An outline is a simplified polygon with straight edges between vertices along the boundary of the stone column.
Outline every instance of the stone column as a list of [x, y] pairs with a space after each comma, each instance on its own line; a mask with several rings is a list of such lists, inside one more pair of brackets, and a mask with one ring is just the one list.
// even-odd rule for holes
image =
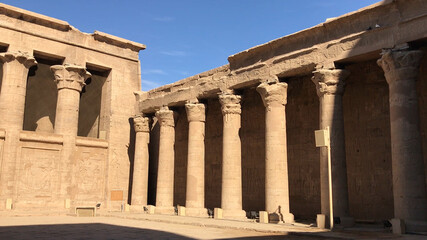
[[0, 60], [3, 64], [3, 74], [0, 98], [0, 128], [6, 130], [5, 140], [3, 154], [3, 159], [0, 159], [0, 185], [1, 201], [0, 209], [4, 209], [6, 205], [6, 198], [14, 199], [13, 194], [16, 186], [15, 177], [16, 160], [19, 141], [19, 133], [23, 127], [26, 92], [27, 81], [29, 68], [37, 64], [36, 60], [31, 56], [26, 53], [20, 52], [7, 52], [5, 53], [0, 53]]
[[157, 185], [156, 200], [156, 205], [155, 212], [161, 214], [174, 214], [173, 200], [174, 188], [174, 144], [175, 140], [174, 117], [174, 112], [168, 109], [168, 107], [163, 107], [155, 114], [160, 126], [160, 134], [159, 147], [158, 168]]
[[132, 206], [138, 208], [134, 210], [138, 210], [143, 211], [142, 207], [147, 205], [148, 183], [149, 156], [148, 143], [149, 145], [150, 133], [149, 118], [147, 117], [138, 116], [133, 118], [134, 125], [134, 129], [136, 133], [135, 140], [135, 147], [134, 162], [133, 171], [132, 194], [132, 198], [131, 200]]
[[[349, 216], [348, 192], [346, 163], [345, 140], [344, 131], [343, 112], [342, 97], [344, 90], [344, 80], [349, 74], [347, 70], [333, 69], [321, 69], [314, 72], [312, 80], [316, 86], [320, 103], [319, 108], [319, 117], [320, 129], [324, 129], [329, 125], [330, 133], [330, 137], [332, 181], [333, 205], [334, 213], [334, 217], [345, 218]], [[320, 173], [321, 195], [321, 213], [329, 217], [329, 199], [328, 176], [328, 154], [326, 148], [320, 148]]]
[[378, 62], [379, 66], [384, 70], [386, 80], [389, 86], [390, 121], [391, 133], [392, 172], [393, 182], [394, 210], [395, 218], [406, 220], [412, 220], [427, 221], [427, 202], [423, 156], [419, 123], [418, 100], [416, 88], [416, 80], [419, 69], [420, 61], [423, 55], [423, 51], [413, 50], [385, 50]]
[[6, 130], [22, 130], [24, 117], [25, 102], [28, 73], [29, 68], [37, 64], [36, 60], [31, 56], [26, 53], [20, 52], [7, 52], [5, 53], [0, 53], [0, 61], [3, 62], [3, 75], [0, 98], [0, 128], [4, 128]]
[[85, 68], [81, 66], [64, 64], [66, 65], [55, 65], [51, 67], [51, 70], [54, 74], [56, 84], [57, 82], [58, 93], [54, 132], [58, 134], [77, 136], [79, 109], [80, 93], [85, 85], [85, 82], [91, 75]]
[[294, 222], [294, 216], [290, 212], [289, 189], [287, 153], [286, 124], [286, 115], [285, 108], [287, 101], [287, 83], [275, 83], [271, 84], [267, 83], [263, 83], [257, 87], [257, 90], [261, 95], [266, 111], [265, 155], [265, 162], [266, 166], [265, 179], [265, 199], [266, 211], [270, 213], [279, 213], [283, 219], [284, 222]]
[[64, 64], [66, 65], [55, 65], [50, 68], [54, 75], [58, 91], [56, 113], [54, 129], [54, 133], [63, 135], [63, 147], [61, 153], [60, 172], [61, 176], [60, 189], [58, 193], [58, 198], [68, 200], [74, 200], [78, 191], [77, 184], [75, 179], [78, 174], [75, 167], [76, 163], [73, 157], [75, 146], [75, 141], [77, 134], [80, 98], [80, 94], [87, 78], [88, 78], [92, 75], [82, 66]]
[[187, 177], [186, 200], [186, 214], [189, 216], [207, 216], [207, 210], [205, 207], [205, 195], [204, 191], [205, 179], [205, 146], [204, 142], [205, 130], [205, 105], [200, 103], [189, 103], [185, 104], [189, 126], [188, 142]]
[[239, 133], [239, 130], [241, 126], [241, 108], [240, 104], [241, 96], [224, 93], [219, 96], [219, 100], [222, 106], [221, 108], [223, 116], [223, 138], [222, 167], [222, 184], [221, 207], [223, 210], [223, 218], [246, 218], [246, 213], [242, 209], [242, 184], [241, 161], [241, 145]]

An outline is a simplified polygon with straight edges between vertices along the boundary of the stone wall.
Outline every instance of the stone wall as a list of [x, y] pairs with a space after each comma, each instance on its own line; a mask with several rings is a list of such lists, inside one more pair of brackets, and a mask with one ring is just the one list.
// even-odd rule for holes
[[105, 103], [108, 99], [102, 98], [103, 94], [103, 87], [108, 75], [106, 76], [98, 72], [87, 69], [92, 74], [91, 78], [86, 81], [86, 85], [83, 90], [80, 98], [79, 117], [78, 136], [83, 136], [87, 137], [98, 138], [99, 129], [100, 123], [100, 118], [101, 108], [104, 107]]
[[308, 218], [313, 219], [320, 211], [320, 174], [319, 151], [315, 146], [314, 131], [319, 128], [319, 102], [315, 86], [311, 80], [311, 76], [305, 76], [288, 79], [288, 93], [286, 109], [287, 142], [288, 146], [288, 162], [290, 197], [290, 209], [296, 218]]
[[56, 107], [58, 91], [54, 80], [54, 76], [50, 69], [51, 64], [41, 63], [39, 62], [37, 66], [32, 68], [27, 83], [26, 99], [25, 106], [24, 123], [23, 130], [43, 132], [53, 133], [56, 111]]
[[374, 60], [366, 62], [350, 65], [347, 68], [351, 73], [347, 80], [343, 100], [347, 168], [349, 192], [349, 203], [350, 213], [355, 219], [366, 220], [383, 220], [393, 217], [393, 204], [391, 166], [391, 153], [388, 90], [388, 86], [386, 82], [382, 71]]
[[[46, 134], [41, 135], [29, 132], [21, 133], [16, 167], [16, 192], [17, 196], [14, 196], [14, 208], [18, 210], [31, 209], [47, 210], [64, 208], [64, 199], [60, 197], [61, 171], [61, 163], [60, 159], [62, 148], [62, 137], [58, 135]], [[71, 172], [71, 168], [66, 170]]]
[[159, 146], [160, 127], [158, 123], [156, 118], [154, 118], [152, 126], [150, 131], [149, 154], [149, 163], [148, 196], [148, 204], [155, 205], [156, 201], [157, 178], [158, 168]]
[[240, 133], [242, 148], [242, 199], [243, 209], [246, 211], [261, 211], [265, 210], [265, 108], [258, 92], [256, 92], [255, 88], [244, 89], [242, 95], [242, 103], [241, 126]]
[[103, 148], [84, 146], [78, 146], [74, 156], [76, 160], [76, 165], [74, 170], [75, 182], [76, 180], [75, 189], [75, 206], [92, 206], [98, 203], [104, 203], [105, 195], [106, 170], [107, 162], [107, 149]]
[[[421, 134], [423, 146], [424, 162], [425, 166], [426, 180], [426, 188], [427, 186], [427, 56], [425, 55], [421, 63], [420, 71], [417, 86], [419, 101], [419, 107]], [[425, 47], [424, 50], [426, 50]]]
[[222, 135], [223, 129], [221, 107], [218, 99], [208, 99], [206, 108], [205, 145], [205, 206], [210, 209], [221, 206], [222, 168]]
[[189, 126], [186, 113], [185, 107], [178, 107], [180, 108], [174, 109], [177, 115], [175, 122], [175, 147], [174, 180], [174, 206], [178, 205], [185, 206], [186, 196], [187, 165], [188, 141], [188, 126]]

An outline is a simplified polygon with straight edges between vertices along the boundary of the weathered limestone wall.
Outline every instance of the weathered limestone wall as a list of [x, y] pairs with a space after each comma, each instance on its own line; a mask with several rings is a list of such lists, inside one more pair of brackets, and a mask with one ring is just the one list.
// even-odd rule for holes
[[[130, 118], [135, 115], [135, 102], [134, 91], [140, 90], [140, 66], [138, 56], [138, 52], [146, 47], [144, 45], [136, 43], [97, 31], [92, 34], [82, 33], [65, 22], [3, 4], [0, 4], [0, 46], [6, 46], [8, 51], [22, 51], [31, 55], [47, 57], [45, 59], [62, 59], [64, 64], [76, 64], [91, 70], [102, 71], [109, 71], [108, 77], [95, 81], [101, 78], [94, 73], [94, 82], [105, 82], [104, 84], [88, 85], [86, 93], [83, 93], [80, 108], [81, 119], [79, 135], [102, 138], [108, 140], [108, 149], [103, 157], [107, 163], [104, 175], [109, 178], [104, 181], [103, 192], [104, 190], [102, 209], [106, 208], [119, 210], [123, 202], [127, 201], [129, 186], [129, 170], [132, 151], [128, 150], [130, 146], [131, 130]], [[47, 89], [44, 85], [52, 79], [53, 75], [47, 71], [48, 66], [40, 61], [35, 77], [29, 81], [29, 97], [27, 101], [27, 107], [25, 129], [33, 131], [37, 129], [35, 123], [43, 119], [43, 125], [47, 132], [51, 131], [50, 123], [54, 121], [55, 111], [51, 104], [57, 104], [53, 96], [48, 94], [43, 95]], [[65, 159], [57, 159], [60, 164], [67, 165], [69, 158]], [[45, 107], [49, 110], [41, 110], [47, 118], [41, 118], [39, 110]], [[44, 106], [40, 107], [44, 102], [49, 102]], [[9, 165], [14, 165], [12, 158]], [[9, 196], [2, 196], [2, 198], [9, 198]], [[102, 96], [98, 95], [101, 90]], [[2, 47], [0, 51], [6, 50]], [[2, 168], [6, 168], [3, 163]], [[33, 96], [37, 93], [37, 97]]]
[[390, 119], [389, 113], [388, 86], [385, 80], [383, 71], [374, 60], [366, 62], [351, 65], [346, 68], [352, 73], [347, 79], [343, 99], [346, 151], [349, 197], [349, 205], [350, 215], [356, 219], [367, 220], [381, 220], [393, 218], [393, 204], [391, 166]]
[[27, 87], [25, 107], [24, 123], [23, 130], [52, 133], [54, 132], [54, 125], [56, 112], [57, 98], [58, 92], [56, 84], [54, 81], [54, 76], [49, 68], [51, 65], [42, 63], [38, 63], [37, 67], [34, 67], [35, 71], [34, 74], [29, 76], [27, 83]]
[[245, 89], [241, 95], [242, 99], [241, 129], [240, 132], [242, 151], [242, 197], [243, 210], [248, 211], [261, 211], [265, 210], [265, 109], [260, 94], [253, 88]]
[[[424, 161], [426, 176], [426, 187], [427, 185], [427, 57], [425, 54], [424, 56], [421, 63], [419, 77], [418, 76], [417, 89], [419, 103], [420, 125], [422, 142], [423, 146]], [[424, 51], [427, 50], [424, 47]]]
[[93, 71], [92, 72], [88, 69], [91, 72], [92, 76], [89, 81], [86, 82], [87, 85], [85, 86], [80, 99], [79, 116], [78, 136], [82, 136], [95, 138], [99, 138], [100, 116], [101, 108], [103, 104], [107, 99], [102, 99], [103, 93], [103, 87], [107, 77], [101, 75], [97, 72]]
[[[14, 209], [21, 210], [38, 208], [47, 210], [52, 209], [64, 208], [64, 199], [60, 199], [60, 189], [61, 164], [59, 160], [62, 149], [63, 140], [62, 136], [50, 133], [37, 133], [23, 131], [20, 135], [20, 141], [18, 145], [19, 150], [17, 158], [16, 179], [16, 192], [14, 198]], [[67, 170], [72, 171], [71, 168]]]
[[188, 122], [185, 107], [181, 107], [174, 109], [177, 115], [175, 123], [175, 152], [174, 175], [174, 206], [178, 205], [185, 206], [186, 198], [186, 191], [187, 169], [187, 164], [188, 142]]
[[1, 89], [3, 74], [3, 65], [4, 64], [0, 63], [0, 92], [1, 94]]
[[[107, 179], [106, 174], [107, 158], [107, 149], [105, 148], [86, 146], [78, 146], [74, 156], [75, 158], [74, 174], [75, 178], [75, 205], [79, 206], [92, 206], [104, 201], [105, 195], [105, 183]], [[97, 142], [94, 138], [93, 143]]]
[[222, 137], [223, 129], [221, 107], [218, 99], [208, 99], [206, 106], [206, 117], [205, 148], [205, 206], [210, 209], [221, 206], [221, 198], [222, 176]]
[[319, 123], [319, 102], [315, 86], [311, 80], [311, 76], [305, 76], [292, 78], [287, 80], [288, 86], [288, 93], [286, 109], [288, 156], [288, 163], [290, 195], [290, 209], [296, 218], [315, 218], [316, 214], [320, 213], [320, 174], [319, 151], [315, 146], [314, 131], [318, 129]]

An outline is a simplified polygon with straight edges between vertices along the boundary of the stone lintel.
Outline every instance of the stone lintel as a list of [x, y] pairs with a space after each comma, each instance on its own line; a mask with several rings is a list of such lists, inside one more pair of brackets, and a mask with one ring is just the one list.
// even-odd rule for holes
[[54, 74], [57, 85], [58, 90], [65, 88], [75, 90], [81, 92], [84, 85], [86, 85], [85, 82], [91, 75], [86, 69], [85, 67], [74, 65], [64, 64], [66, 65], [57, 65], [51, 66], [51, 70]]
[[189, 122], [193, 121], [198, 122], [205, 122], [206, 117], [205, 114], [205, 105], [201, 103], [186, 103], [185, 106], [187, 114], [187, 118]]
[[326, 94], [327, 95], [342, 95], [344, 91], [344, 87], [345, 85], [344, 80], [349, 76], [350, 72], [346, 70], [338, 69], [319, 69], [313, 72], [314, 76], [312, 78], [313, 83], [316, 85], [317, 91], [318, 96], [321, 97]]
[[135, 132], [149, 132], [150, 130], [150, 118], [146, 117], [139, 116], [135, 116], [133, 119], [134, 127]]
[[140, 52], [138, 51], [146, 49], [146, 45], [142, 44], [128, 40], [115, 36], [105, 33], [99, 31], [95, 31], [93, 34], [94, 39], [98, 41], [105, 42], [109, 44], [117, 46], [123, 48], [128, 48], [132, 50], [133, 51]]
[[241, 96], [228, 93], [223, 93], [219, 94], [219, 100], [221, 104], [221, 108], [222, 112], [223, 115], [228, 114], [241, 114], [241, 106], [240, 104], [241, 100]]
[[68, 22], [60, 20], [40, 14], [32, 12], [26, 10], [11, 6], [6, 4], [0, 3], [0, 14], [3, 14], [7, 16], [28, 22], [36, 24], [55, 29], [63, 31], [67, 31], [72, 29]]
[[160, 126], [165, 126], [174, 127], [174, 112], [171, 110], [166, 106], [163, 107], [159, 109], [161, 110], [156, 111], [155, 115], [159, 122]]
[[18, 51], [16, 52], [10, 52], [0, 53], [0, 62], [7, 63], [16, 60], [20, 62], [22, 64], [27, 68], [29, 68], [37, 64], [37, 62], [34, 57], [25, 52]]
[[396, 49], [384, 49], [381, 54], [381, 58], [376, 62], [383, 70], [385, 74], [386, 79], [389, 84], [397, 81], [404, 80], [415, 80], [419, 70], [420, 63], [424, 53], [420, 50]]
[[285, 106], [287, 103], [287, 90], [288, 84], [286, 83], [269, 83], [265, 82], [265, 83], [260, 84], [256, 89], [259, 94], [260, 94], [263, 101], [265, 107], [268, 108], [274, 106]]

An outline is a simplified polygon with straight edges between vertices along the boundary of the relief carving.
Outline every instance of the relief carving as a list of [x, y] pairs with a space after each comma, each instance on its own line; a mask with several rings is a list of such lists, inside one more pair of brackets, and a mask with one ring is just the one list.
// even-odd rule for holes
[[134, 127], [135, 132], [149, 132], [150, 128], [150, 118], [146, 117], [139, 116], [135, 116], [133, 119]]
[[423, 56], [423, 52], [420, 50], [395, 50], [387, 49], [382, 51], [382, 57], [376, 62], [383, 70], [385, 74], [386, 79], [389, 84], [395, 81], [409, 79], [415, 79], [418, 73], [418, 69], [420, 65], [421, 59]]
[[187, 116], [187, 118], [189, 122], [194, 121], [201, 122], [205, 122], [205, 117], [206, 119], [205, 112], [205, 105], [200, 103], [187, 103], [185, 105]]
[[167, 107], [162, 107], [160, 110], [156, 111], [155, 115], [159, 122], [160, 126], [165, 126], [174, 127], [174, 112], [171, 110], [166, 106]]
[[230, 94], [226, 93], [223, 93], [219, 95], [219, 100], [221, 104], [221, 108], [222, 112], [223, 115], [230, 114], [241, 114], [241, 106], [240, 104], [241, 100], [241, 96], [237, 95]]
[[321, 97], [326, 94], [327, 95], [343, 95], [345, 85], [344, 80], [349, 76], [350, 72], [346, 70], [338, 69], [320, 69], [313, 72], [314, 76], [312, 78], [313, 83], [316, 85], [317, 91], [318, 96]]
[[66, 65], [57, 65], [51, 66], [50, 70], [54, 73], [55, 79], [55, 83], [57, 83], [58, 90], [65, 88], [75, 90], [81, 92], [84, 85], [86, 85], [85, 82], [91, 75], [86, 69], [85, 67], [74, 65], [64, 64]]

